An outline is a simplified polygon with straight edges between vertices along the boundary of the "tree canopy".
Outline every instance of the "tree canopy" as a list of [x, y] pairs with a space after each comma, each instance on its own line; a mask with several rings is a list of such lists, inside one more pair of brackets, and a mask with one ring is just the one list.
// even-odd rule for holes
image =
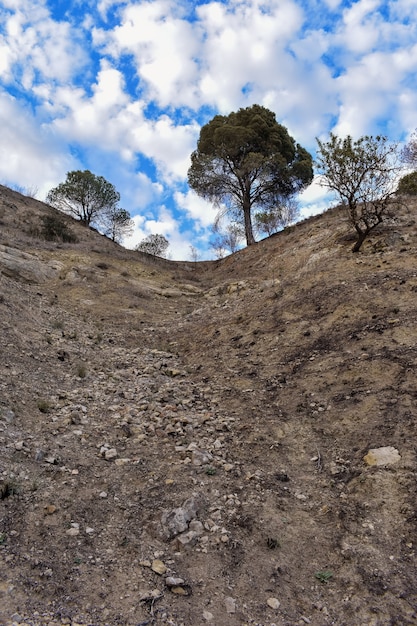
[[401, 153], [402, 160], [416, 170], [417, 168], [417, 128], [412, 134], [409, 140], [404, 147]]
[[357, 234], [357, 240], [352, 250], [358, 252], [371, 231], [383, 221], [386, 215], [389, 205], [393, 203], [393, 197], [396, 190], [396, 182], [400, 169], [399, 160], [398, 145], [390, 142], [384, 136], [363, 136], [356, 140], [349, 136], [341, 138], [331, 133], [329, 141], [325, 142], [317, 139], [318, 147], [316, 164], [321, 175], [322, 185], [335, 192], [339, 197], [343, 205], [347, 210], [349, 220]]
[[417, 171], [404, 175], [399, 181], [397, 191], [400, 194], [412, 196], [417, 196]]
[[107, 181], [104, 177], [95, 175], [88, 170], [82, 171], [79, 170], [68, 172], [65, 182], [50, 190], [47, 196], [47, 202], [56, 208], [66, 213], [79, 220], [87, 227], [105, 212], [111, 212], [116, 210], [120, 195], [112, 184]]
[[258, 211], [279, 211], [280, 207], [311, 183], [313, 176], [312, 158], [308, 151], [301, 147], [289, 134], [286, 128], [278, 123], [273, 112], [259, 105], [254, 105], [231, 113], [227, 116], [217, 115], [201, 129], [196, 151], [191, 156], [191, 166], [188, 172], [189, 186], [200, 196], [210, 201], [233, 217], [234, 221], [240, 221], [244, 226], [246, 241], [248, 245], [255, 242], [252, 222], [254, 213]]
[[104, 234], [112, 240], [120, 244], [124, 238], [132, 234], [134, 230], [134, 222], [131, 218], [129, 212], [124, 209], [117, 207], [112, 207], [100, 213], [99, 224], [103, 228]]
[[156, 256], [162, 257], [166, 256], [169, 245], [169, 241], [162, 235], [158, 234], [151, 234], [141, 241], [135, 248], [135, 250]]

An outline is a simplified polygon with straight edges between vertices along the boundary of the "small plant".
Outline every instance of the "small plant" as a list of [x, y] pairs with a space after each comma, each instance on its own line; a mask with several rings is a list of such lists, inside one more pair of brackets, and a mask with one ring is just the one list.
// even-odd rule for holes
[[5, 543], [6, 539], [6, 534], [4, 533], [0, 533], [0, 545], [4, 543]]
[[267, 547], [272, 550], [280, 547], [280, 543], [278, 539], [272, 537], [268, 537], [266, 541]]
[[43, 399], [39, 399], [37, 403], [37, 406], [40, 412], [45, 414], [49, 412], [51, 407], [49, 402], [47, 400]]
[[331, 571], [319, 571], [315, 573], [315, 577], [322, 583], [326, 583], [332, 578], [333, 574]]
[[4, 500], [9, 497], [18, 493], [19, 491], [18, 487], [17, 486], [13, 481], [8, 480], [5, 482], [0, 484], [0, 500]]
[[77, 367], [77, 376], [80, 378], [85, 378], [87, 375], [87, 368], [85, 364], [83, 363], [79, 363]]
[[211, 476], [216, 474], [216, 468], [212, 467], [213, 466], [208, 466], [205, 471], [206, 475]]

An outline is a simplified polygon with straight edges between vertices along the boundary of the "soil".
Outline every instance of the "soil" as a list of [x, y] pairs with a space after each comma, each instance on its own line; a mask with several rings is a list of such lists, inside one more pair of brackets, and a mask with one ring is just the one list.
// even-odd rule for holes
[[[354, 242], [341, 207], [334, 208], [221, 260], [209, 262], [172, 262], [125, 249], [40, 202], [0, 186], [0, 318], [2, 331], [0, 373], [0, 624], [67, 625], [292, 626], [297, 624], [387, 626], [417, 624], [416, 501], [417, 226], [413, 202], [376, 230], [357, 255], [350, 252]], [[41, 234], [44, 215], [65, 221], [77, 242], [46, 241]]]

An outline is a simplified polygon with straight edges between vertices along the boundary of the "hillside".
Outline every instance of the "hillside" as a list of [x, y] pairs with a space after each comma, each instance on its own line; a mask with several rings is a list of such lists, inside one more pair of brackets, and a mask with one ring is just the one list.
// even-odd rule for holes
[[124, 249], [63, 215], [77, 243], [49, 242], [39, 236], [42, 215], [57, 215], [52, 208], [0, 186], [0, 316], [2, 332], [0, 374], [0, 624], [60, 625], [291, 626], [300, 624], [350, 626], [401, 626], [417, 623], [416, 524], [416, 484], [417, 242], [416, 205], [405, 207], [395, 220], [375, 233], [356, 256], [343, 213], [337, 207], [220, 261], [194, 263], [165, 261]]

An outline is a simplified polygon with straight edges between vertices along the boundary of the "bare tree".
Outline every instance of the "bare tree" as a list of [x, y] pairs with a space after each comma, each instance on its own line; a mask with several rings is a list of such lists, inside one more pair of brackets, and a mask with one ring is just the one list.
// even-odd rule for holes
[[401, 169], [399, 162], [398, 144], [388, 142], [387, 137], [377, 136], [364, 136], [355, 141], [349, 136], [343, 139], [331, 133], [329, 142], [318, 141], [317, 166], [322, 178], [322, 185], [337, 193], [347, 212], [349, 221], [357, 233], [357, 240], [352, 249], [353, 253], [359, 251], [363, 243], [371, 231], [385, 219], [388, 207], [399, 203], [394, 198], [398, 176]]

